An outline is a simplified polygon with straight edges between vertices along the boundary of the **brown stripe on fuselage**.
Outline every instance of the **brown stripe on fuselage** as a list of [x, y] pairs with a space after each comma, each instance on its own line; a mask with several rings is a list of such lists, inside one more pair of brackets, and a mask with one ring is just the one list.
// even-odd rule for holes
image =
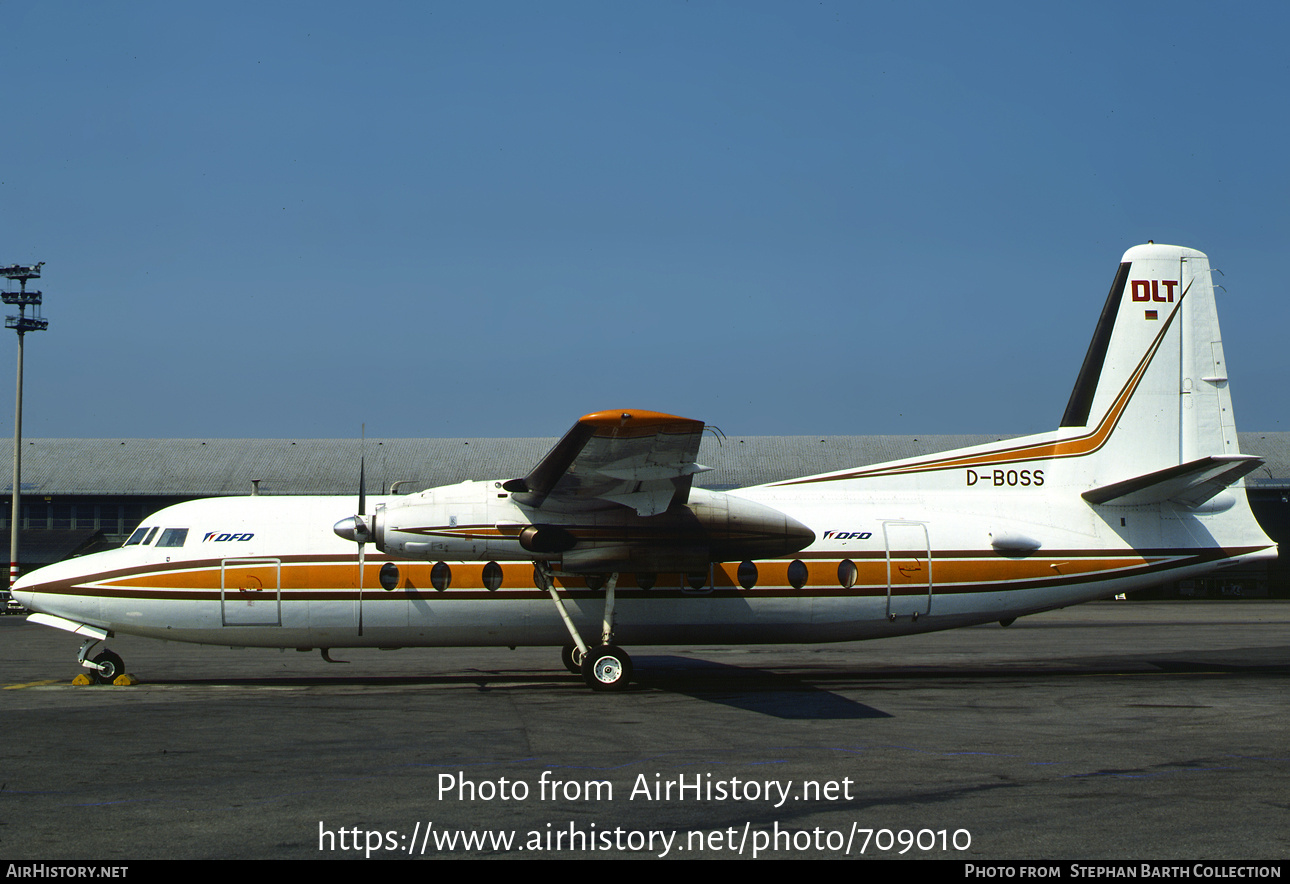
[[[988, 551], [934, 552], [931, 562], [932, 594], [1033, 589], [1138, 574], [1156, 573], [1259, 551], [1262, 546], [1236, 549], [1121, 551], [1056, 551], [1043, 556], [1005, 557]], [[738, 562], [715, 565], [707, 586], [714, 593], [732, 591], [741, 596], [837, 597], [887, 594], [888, 561], [885, 552], [850, 555], [858, 570], [855, 586], [845, 589], [838, 582], [838, 567], [845, 558], [835, 553], [800, 557], [807, 569], [808, 581], [799, 591], [788, 584], [789, 559], [757, 561], [758, 583], [749, 591], [738, 586]], [[67, 580], [30, 588], [37, 593], [102, 597], [168, 599], [219, 599], [222, 573], [218, 562], [195, 562], [196, 568], [173, 562], [161, 571], [156, 565], [81, 583]], [[385, 592], [379, 585], [379, 571], [388, 559], [367, 562], [364, 570], [363, 599], [397, 599], [410, 592], [426, 598], [533, 598], [538, 592], [531, 562], [502, 563], [502, 587], [489, 592], [483, 584], [484, 563], [450, 563], [452, 577], [450, 587], [443, 593], [434, 590], [429, 577], [435, 563], [398, 561], [401, 576], [394, 592]], [[280, 590], [285, 600], [358, 598], [356, 560], [324, 561], [309, 557], [283, 558]], [[622, 574], [616, 592], [621, 597], [659, 597], [661, 593], [693, 594], [682, 574], [659, 574], [652, 589], [639, 590], [634, 574]], [[910, 582], [893, 588], [895, 594], [925, 594], [928, 581], [917, 573]], [[229, 577], [267, 566], [228, 566], [224, 596], [240, 593]], [[582, 577], [557, 577], [557, 587], [576, 593], [588, 591]], [[914, 561], [925, 567], [927, 557], [896, 554], [891, 562]]]

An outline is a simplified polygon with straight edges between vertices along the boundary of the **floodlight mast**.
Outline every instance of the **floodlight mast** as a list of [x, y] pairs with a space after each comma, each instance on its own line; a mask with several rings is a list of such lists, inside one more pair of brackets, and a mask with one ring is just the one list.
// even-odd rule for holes
[[[23, 359], [24, 337], [26, 332], [44, 330], [48, 327], [48, 321], [39, 316], [39, 308], [42, 303], [42, 292], [26, 292], [26, 284], [29, 279], [39, 278], [44, 261], [33, 265], [11, 265], [0, 268], [0, 276], [19, 281], [20, 292], [0, 292], [0, 299], [6, 304], [19, 305], [19, 316], [7, 316], [5, 326], [16, 330], [18, 337], [16, 401], [15, 407], [14, 452], [11, 517], [10, 524], [10, 588], [19, 577], [18, 551], [19, 545], [22, 399], [23, 389]], [[33, 316], [28, 317], [25, 310], [30, 305], [33, 309]]]

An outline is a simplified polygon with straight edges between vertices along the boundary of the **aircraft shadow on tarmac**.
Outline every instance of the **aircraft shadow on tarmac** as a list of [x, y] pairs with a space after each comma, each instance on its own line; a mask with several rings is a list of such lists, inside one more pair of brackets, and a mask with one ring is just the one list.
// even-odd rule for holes
[[[785, 719], [819, 719], [840, 720], [891, 717], [887, 713], [845, 697], [817, 684], [839, 676], [812, 670], [798, 674], [720, 663], [693, 657], [660, 655], [638, 657], [635, 682], [626, 693], [656, 692], [679, 695]], [[357, 688], [476, 687], [480, 692], [577, 689], [583, 682], [579, 676], [556, 670], [470, 669], [452, 673], [420, 675], [389, 675], [361, 674], [204, 677], [200, 678], [144, 678], [142, 684], [166, 688], [264, 688], [268, 689]]]
[[[844, 720], [890, 718], [891, 714], [836, 693], [840, 687], [850, 693], [897, 682], [956, 683], [1021, 680], [1031, 684], [1047, 680], [1104, 676], [1121, 679], [1127, 676], [1166, 678], [1218, 675], [1281, 679], [1290, 674], [1283, 654], [1250, 647], [1243, 653], [1120, 654], [1110, 657], [1037, 661], [1022, 660], [962, 668], [948, 664], [879, 666], [848, 669], [804, 667], [791, 672], [717, 662], [693, 656], [643, 655], [637, 658], [635, 683], [627, 689], [627, 694], [653, 692], [677, 695], [788, 720]], [[480, 692], [577, 689], [582, 678], [562, 671], [474, 668], [439, 674], [415, 675], [346, 674], [145, 679], [146, 684], [164, 687], [359, 688], [473, 687]], [[585, 695], [606, 698], [612, 695]]]
[[637, 677], [642, 687], [690, 696], [696, 699], [784, 719], [815, 719], [842, 720], [892, 717], [887, 713], [847, 698], [819, 686], [814, 678], [714, 662], [698, 658], [667, 656], [641, 657]]

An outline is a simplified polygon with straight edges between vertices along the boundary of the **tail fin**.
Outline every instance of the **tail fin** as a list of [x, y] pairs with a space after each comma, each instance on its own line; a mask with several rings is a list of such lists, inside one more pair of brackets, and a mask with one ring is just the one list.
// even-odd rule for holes
[[[1213, 499], [1260, 465], [1261, 459], [1239, 453], [1208, 259], [1203, 253], [1183, 247], [1149, 244], [1128, 249], [1123, 258], [1058, 431], [932, 455], [791, 480], [786, 485], [917, 476], [923, 490], [970, 488], [989, 475], [995, 487], [1014, 484], [1075, 490], [1093, 505], [1135, 506], [1172, 503], [1192, 512], [1218, 512], [1235, 505], [1235, 495]], [[1244, 505], [1244, 513], [1260, 538], [1261, 533]]]
[[1123, 257], [1061, 424], [1064, 429], [1084, 428], [1098, 448], [1096, 475], [1087, 478], [1099, 485], [1122, 482], [1210, 458], [1220, 458], [1229, 465], [1250, 460], [1246, 472], [1258, 465], [1255, 459], [1240, 458], [1220, 334], [1208, 257], [1199, 251], [1175, 246], [1148, 244], [1129, 249]]

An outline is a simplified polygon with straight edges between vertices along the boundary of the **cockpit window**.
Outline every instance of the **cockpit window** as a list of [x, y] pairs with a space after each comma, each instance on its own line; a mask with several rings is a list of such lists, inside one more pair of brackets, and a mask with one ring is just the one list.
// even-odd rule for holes
[[160, 538], [157, 543], [157, 547], [181, 547], [184, 545], [189, 529], [185, 528], [167, 528], [162, 533]]
[[157, 533], [160, 527], [153, 527], [149, 532], [146, 538], [142, 542], [143, 545], [147, 545], [151, 544]]
[[139, 545], [143, 542], [145, 537], [151, 528], [147, 526], [141, 526], [132, 533], [123, 546]]

